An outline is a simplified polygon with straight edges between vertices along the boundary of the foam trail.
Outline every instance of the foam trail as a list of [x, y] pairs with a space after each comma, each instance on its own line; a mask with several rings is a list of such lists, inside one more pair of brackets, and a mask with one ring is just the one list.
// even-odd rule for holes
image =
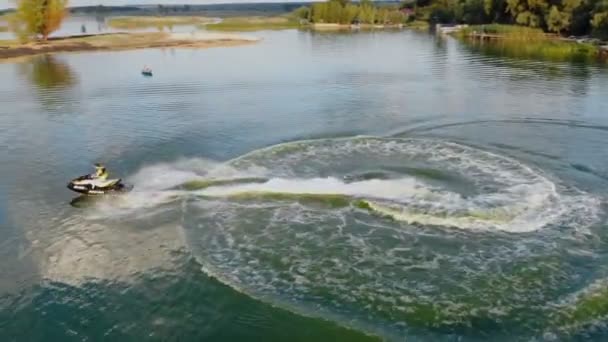
[[[282, 144], [253, 152], [224, 163], [197, 158], [145, 167], [127, 180], [135, 185], [135, 190], [107, 207], [131, 210], [142, 208], [153, 208], [186, 196], [218, 197], [228, 201], [242, 194], [257, 196], [265, 194], [312, 195], [318, 196], [337, 195], [366, 201], [369, 209], [400, 221], [466, 229], [494, 229], [512, 232], [530, 232], [546, 226], [584, 205], [596, 205], [589, 197], [564, 196], [559, 194], [554, 183], [540, 172], [510, 158], [452, 143], [420, 139], [382, 139], [381, 138], [330, 139]], [[346, 183], [339, 177], [320, 177], [320, 174], [337, 174], [344, 177], [350, 172], [364, 171], [371, 166], [400, 164], [407, 165], [413, 163], [426, 163], [431, 169], [448, 171], [468, 179], [478, 190], [467, 196], [449, 189], [440, 184], [426, 182], [405, 173], [397, 179], [370, 179]], [[347, 169], [343, 165], [353, 165]]]
[[346, 183], [336, 178], [330, 177], [326, 178], [296, 179], [275, 178], [263, 183], [234, 185], [230, 186], [214, 186], [200, 191], [199, 194], [206, 196], [228, 197], [244, 193], [256, 193], [308, 194], [321, 195], [342, 195], [365, 198], [379, 198], [397, 201], [407, 198], [430, 196], [433, 194], [429, 187], [418, 181], [412, 178], [406, 178], [395, 180], [379, 180], [377, 179], [350, 183]]
[[146, 191], [170, 189], [186, 182], [203, 178], [211, 170], [220, 163], [204, 159], [192, 159], [190, 160], [180, 160], [174, 163], [162, 163], [144, 167], [135, 174], [128, 178], [128, 182], [134, 185], [138, 192]]
[[171, 163], [161, 163], [143, 167], [133, 175], [127, 178], [126, 182], [133, 185], [135, 189], [127, 194], [107, 200], [99, 201], [96, 206], [96, 212], [91, 217], [96, 218], [111, 215], [128, 215], [143, 209], [150, 210], [193, 194], [185, 190], [175, 189], [190, 182], [216, 180], [228, 180], [256, 176], [261, 177], [265, 174], [266, 170], [260, 167], [253, 167], [243, 170], [239, 170], [227, 164], [203, 158], [195, 158], [193, 159], [181, 159]]
[[565, 208], [561, 206], [545, 207], [547, 202], [551, 201], [551, 193], [542, 192], [543, 187], [533, 186], [518, 186], [501, 193], [484, 194], [471, 199], [465, 199], [459, 194], [434, 188], [413, 178], [406, 178], [386, 180], [377, 179], [355, 182], [345, 183], [338, 179], [330, 178], [295, 179], [275, 178], [264, 183], [223, 186], [214, 186], [195, 192], [200, 195], [211, 197], [233, 197], [242, 194], [341, 195], [366, 200], [370, 209], [397, 220], [412, 223], [473, 229], [486, 229], [490, 228], [514, 232], [526, 232], [535, 230], [543, 226], [562, 213]]
[[129, 183], [133, 184], [138, 191], [160, 190], [171, 189], [189, 182], [216, 179], [234, 179], [248, 177], [263, 177], [267, 171], [264, 168], [256, 167], [240, 170], [233, 167], [227, 164], [207, 159], [199, 158], [193, 159], [185, 159], [179, 160], [173, 163], [162, 163], [144, 167], [128, 179]]

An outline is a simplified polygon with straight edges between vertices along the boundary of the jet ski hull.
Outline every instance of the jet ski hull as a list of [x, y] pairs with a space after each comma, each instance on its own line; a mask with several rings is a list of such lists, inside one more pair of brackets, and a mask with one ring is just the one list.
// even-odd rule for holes
[[87, 195], [97, 195], [116, 194], [125, 193], [131, 191], [132, 187], [123, 184], [119, 184], [109, 187], [96, 187], [94, 188], [89, 185], [77, 185], [70, 182], [67, 187], [71, 190], [75, 192]]
[[99, 195], [120, 194], [125, 193], [130, 191], [134, 187], [127, 185], [123, 184], [120, 179], [113, 183], [107, 186], [96, 186], [92, 182], [87, 182], [88, 178], [85, 176], [75, 179], [68, 183], [67, 188], [75, 192], [86, 195]]

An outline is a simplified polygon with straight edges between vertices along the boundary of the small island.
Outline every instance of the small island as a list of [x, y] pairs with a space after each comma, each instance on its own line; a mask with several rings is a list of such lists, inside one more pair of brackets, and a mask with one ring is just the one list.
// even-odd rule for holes
[[[16, 39], [6, 40], [0, 40], [0, 60], [48, 53], [107, 50], [120, 50], [150, 48], [204, 48], [234, 46], [254, 43], [260, 39], [235, 34], [204, 32], [178, 33], [166, 32], [163, 27], [168, 27], [170, 32], [173, 25], [202, 25], [217, 22], [217, 19], [195, 16], [163, 17], [154, 16], [142, 17], [116, 17], [109, 20], [109, 25], [116, 29], [126, 29], [126, 32], [87, 34], [83, 27], [82, 34], [68, 36], [50, 37], [51, 33], [60, 28], [63, 21], [68, 14], [67, 1], [63, 0], [23, 0], [18, 2], [18, 7], [13, 13], [3, 14], [0, 21], [0, 29], [12, 31]], [[146, 28], [151, 26], [159, 28], [158, 32], [133, 32], [128, 29]]]
[[197, 33], [190, 34], [186, 33], [176, 33], [154, 32], [152, 33], [116, 33], [82, 36], [73, 36], [49, 39], [45, 41], [38, 41], [23, 43], [16, 41], [0, 41], [0, 59], [6, 59], [18, 57], [50, 53], [107, 50], [122, 50], [148, 48], [204, 48], [234, 46], [254, 43], [259, 39], [249, 37], [227, 34]]

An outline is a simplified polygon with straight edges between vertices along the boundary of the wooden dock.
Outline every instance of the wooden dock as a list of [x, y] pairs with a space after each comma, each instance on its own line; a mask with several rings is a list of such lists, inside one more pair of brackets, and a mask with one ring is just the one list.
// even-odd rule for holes
[[436, 24], [435, 28], [437, 33], [438, 32], [445, 35], [460, 31], [462, 29], [468, 27], [468, 25], [452, 25], [440, 24]]

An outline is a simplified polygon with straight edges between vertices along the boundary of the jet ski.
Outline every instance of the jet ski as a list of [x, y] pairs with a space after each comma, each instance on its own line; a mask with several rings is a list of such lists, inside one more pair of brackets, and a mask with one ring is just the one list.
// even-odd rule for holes
[[76, 192], [87, 195], [96, 195], [119, 194], [129, 192], [133, 187], [122, 183], [122, 179], [106, 179], [106, 180], [95, 178], [90, 175], [85, 175], [72, 180], [68, 183], [67, 188]]

